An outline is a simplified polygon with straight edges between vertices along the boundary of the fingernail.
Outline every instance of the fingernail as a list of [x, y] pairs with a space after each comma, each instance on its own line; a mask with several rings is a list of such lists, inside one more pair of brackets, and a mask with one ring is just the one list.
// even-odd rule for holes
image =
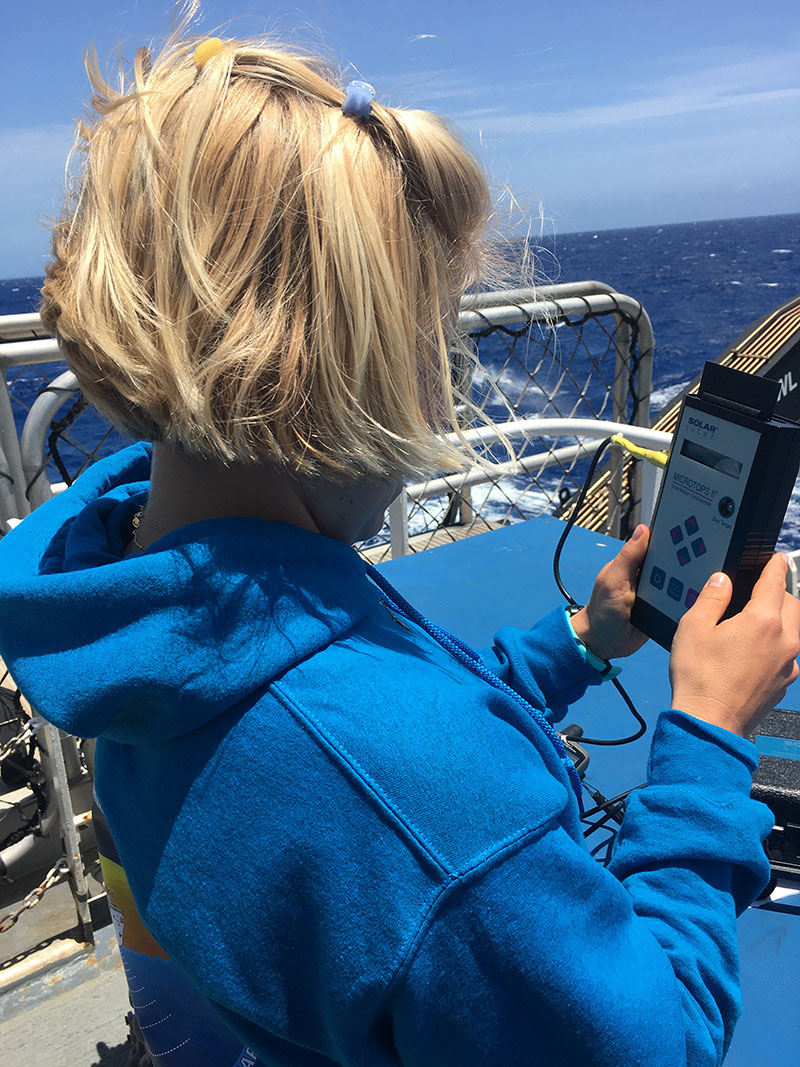
[[781, 552], [780, 554], [783, 558], [784, 563], [788, 566], [789, 562], [789, 557], [787, 553], [785, 552]]
[[720, 587], [726, 584], [727, 576], [722, 572], [717, 572], [712, 574], [706, 583], [708, 587]]
[[630, 538], [631, 541], [634, 542], [640, 539], [644, 532], [645, 527], [640, 523], [633, 532]]

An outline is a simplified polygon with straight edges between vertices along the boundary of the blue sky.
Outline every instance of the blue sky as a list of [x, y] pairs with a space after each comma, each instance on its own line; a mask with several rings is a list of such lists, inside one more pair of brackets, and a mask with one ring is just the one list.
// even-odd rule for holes
[[[209, 31], [231, 19], [227, 34], [243, 36], [271, 31], [323, 44], [335, 58], [375, 85], [380, 99], [394, 106], [430, 107], [455, 119], [499, 186], [509, 186], [538, 229], [540, 211], [547, 231], [585, 230], [800, 211], [800, 6], [796, 0], [675, 0], [647, 5], [626, 0], [574, 0], [568, 4], [511, 1], [494, 3], [381, 0], [369, 4], [334, 0], [256, 4], [239, 0], [205, 0], [202, 28]], [[93, 40], [104, 57], [121, 41], [124, 55], [167, 31], [169, 0], [6, 0], [3, 15], [5, 47], [0, 79], [0, 277], [40, 274], [49, 243], [42, 219], [58, 211], [73, 118], [81, 112], [88, 91], [80, 55]]]

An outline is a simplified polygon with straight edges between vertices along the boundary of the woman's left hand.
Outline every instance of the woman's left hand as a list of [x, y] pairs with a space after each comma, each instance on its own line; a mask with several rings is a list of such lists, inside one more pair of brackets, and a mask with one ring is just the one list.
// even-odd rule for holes
[[648, 638], [630, 624], [630, 614], [634, 599], [636, 580], [642, 565], [649, 541], [649, 528], [640, 524], [615, 558], [602, 569], [597, 578], [588, 604], [570, 618], [577, 635], [594, 655], [606, 660], [628, 656], [638, 650]]

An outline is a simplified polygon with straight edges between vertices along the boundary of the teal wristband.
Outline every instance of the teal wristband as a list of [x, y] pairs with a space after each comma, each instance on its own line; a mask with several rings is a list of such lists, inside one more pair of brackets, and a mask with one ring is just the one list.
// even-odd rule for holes
[[568, 605], [565, 609], [568, 626], [573, 638], [586, 663], [599, 673], [604, 681], [616, 678], [621, 672], [621, 667], [597, 656], [588, 648], [577, 634], [572, 623], [571, 615], [581, 609], [575, 605], [571, 609]]

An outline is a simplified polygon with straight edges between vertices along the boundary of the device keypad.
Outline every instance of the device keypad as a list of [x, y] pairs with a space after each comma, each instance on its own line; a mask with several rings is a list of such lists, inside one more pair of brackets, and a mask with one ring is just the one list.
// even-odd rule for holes
[[[680, 524], [669, 530], [671, 540], [676, 549], [675, 553], [677, 562], [680, 567], [688, 565], [694, 558], [698, 558], [706, 554], [707, 548], [703, 539], [699, 534], [700, 525], [695, 515], [690, 515]], [[668, 596], [675, 601], [683, 601], [685, 608], [691, 608], [700, 592], [693, 588], [688, 588], [684, 596], [685, 583], [678, 578], [670, 575], [663, 568], [653, 565], [649, 577], [650, 585], [659, 590], [665, 590]], [[689, 544], [684, 543], [688, 538]]]

